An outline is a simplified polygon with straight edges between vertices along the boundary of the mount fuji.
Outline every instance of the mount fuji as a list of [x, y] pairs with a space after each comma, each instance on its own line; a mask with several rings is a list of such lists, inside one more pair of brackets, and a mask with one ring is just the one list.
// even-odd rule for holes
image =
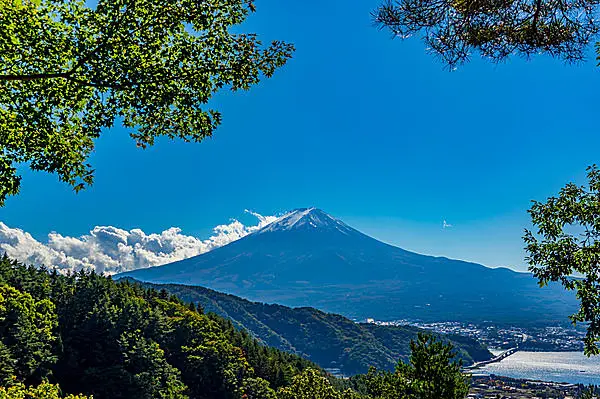
[[364, 234], [317, 208], [304, 208], [289, 212], [263, 228], [241, 239], [207, 253], [166, 265], [137, 270], [117, 275], [154, 283], [172, 283], [202, 286], [262, 302], [274, 302], [289, 306], [311, 306], [357, 319], [374, 318], [383, 320], [408, 319], [430, 321], [456, 320], [479, 322], [484, 321], [537, 324], [567, 322], [567, 316], [577, 310], [577, 304], [573, 294], [565, 292], [558, 286], [539, 288], [535, 279], [528, 273], [520, 273], [504, 268], [489, 268], [479, 264], [418, 254], [384, 243]]

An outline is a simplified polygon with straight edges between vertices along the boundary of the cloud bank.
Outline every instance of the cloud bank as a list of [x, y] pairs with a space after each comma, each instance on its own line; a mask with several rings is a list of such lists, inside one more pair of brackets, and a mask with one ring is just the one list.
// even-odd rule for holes
[[246, 212], [256, 217], [258, 222], [254, 225], [245, 225], [234, 219], [228, 224], [214, 226], [212, 237], [202, 240], [196, 237], [183, 234], [181, 228], [173, 227], [159, 233], [146, 233], [140, 229], [126, 230], [111, 226], [96, 226], [88, 234], [78, 237], [71, 237], [51, 232], [46, 243], [38, 241], [28, 233], [18, 228], [11, 228], [0, 221], [0, 253], [5, 253], [10, 257], [24, 263], [55, 268], [62, 272], [92, 269], [100, 273], [111, 274], [147, 267], [160, 265], [195, 256], [225, 245], [258, 230], [275, 220], [277, 216], [265, 216], [246, 210]]

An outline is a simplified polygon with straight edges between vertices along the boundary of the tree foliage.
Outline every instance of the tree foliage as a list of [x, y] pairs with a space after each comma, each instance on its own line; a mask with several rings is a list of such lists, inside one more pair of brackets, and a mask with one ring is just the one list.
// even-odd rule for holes
[[483, 56], [496, 62], [504, 60], [512, 54], [528, 57], [534, 54], [545, 53], [572, 62], [584, 60], [587, 47], [597, 34], [600, 26], [596, 16], [599, 4], [597, 0], [568, 0], [564, 1], [536, 0], [387, 0], [372, 14], [378, 26], [392, 32], [394, 36], [405, 38], [412, 35], [421, 34], [427, 47], [446, 64], [453, 68], [467, 61], [472, 52], [478, 52]]
[[598, 399], [600, 396], [600, 387], [596, 386], [587, 386], [579, 397], [579, 399]]
[[411, 341], [411, 353], [409, 364], [400, 363], [397, 368], [397, 373], [403, 376], [415, 398], [424, 399], [456, 399], [463, 398], [467, 395], [469, 387], [467, 377], [461, 373], [462, 361], [452, 362], [456, 355], [452, 343], [446, 343], [431, 335], [419, 334], [417, 341]]
[[[465, 392], [459, 364], [455, 362], [452, 346], [429, 336], [420, 336], [416, 342], [412, 342], [410, 364], [399, 362], [395, 372], [374, 371], [350, 381], [336, 379], [308, 360], [261, 345], [246, 332], [235, 329], [230, 321], [213, 314], [204, 314], [201, 307], [188, 305], [175, 296], [127, 281], [115, 282], [106, 277], [83, 271], [68, 276], [24, 266], [5, 257], [0, 260], [0, 375], [0, 398], [58, 398], [64, 395], [87, 395], [99, 399], [152, 399], [366, 399], [417, 398], [455, 399]], [[79, 396], [66, 396], [72, 399], [84, 398]]]
[[164, 350], [160, 348], [158, 343], [144, 337], [140, 330], [123, 333], [119, 341], [123, 364], [129, 375], [131, 393], [123, 396], [139, 396], [149, 398], [172, 398], [183, 399], [187, 398], [185, 392], [187, 388], [180, 378], [181, 372], [167, 362]]
[[3, 366], [0, 372], [0, 379], [7, 383], [14, 376], [24, 381], [29, 381], [43, 377], [48, 374], [48, 368], [57, 359], [53, 352], [56, 337], [53, 332], [57, 325], [56, 316], [53, 303], [49, 299], [34, 300], [30, 294], [21, 292], [14, 288], [0, 283], [0, 362]]
[[166, 297], [157, 291], [126, 282], [118, 283], [92, 272], [81, 272], [68, 276], [24, 266], [5, 257], [0, 262], [0, 365], [9, 365], [0, 369], [0, 385], [11, 391], [12, 397], [26, 390], [25, 386], [40, 387], [53, 392], [53, 386], [40, 385], [47, 379], [57, 383], [64, 393], [92, 395], [96, 398], [190, 398], [235, 399], [274, 396], [276, 388], [290, 383], [293, 376], [312, 364], [293, 355], [284, 356], [274, 349], [259, 350], [249, 357], [244, 348], [260, 347], [253, 338], [232, 328], [225, 320], [204, 314], [198, 307], [186, 304], [175, 297]]
[[570, 318], [573, 323], [587, 323], [587, 334], [584, 341], [586, 355], [600, 355], [600, 258], [600, 170], [595, 165], [587, 169], [588, 186], [579, 186], [571, 182], [561, 189], [558, 197], [549, 197], [545, 203], [534, 201], [529, 211], [533, 225], [538, 229], [536, 233], [526, 229], [524, 238], [526, 245], [528, 268], [539, 281], [540, 286], [544, 286], [551, 282], [559, 282], [565, 289], [574, 291], [580, 303], [580, 310]]
[[354, 390], [349, 388], [345, 389], [336, 389], [333, 385], [330, 380], [317, 370], [313, 369], [308, 369], [295, 377], [290, 385], [279, 390], [277, 395], [277, 399], [368, 399], [369, 397], [362, 395]]
[[309, 369], [294, 378], [292, 384], [289, 386], [281, 389], [278, 394], [278, 399], [340, 399], [340, 393], [336, 391], [327, 379], [315, 370]]
[[[408, 326], [387, 326], [364, 323], [356, 323], [342, 316], [323, 312], [310, 307], [292, 308], [280, 305], [248, 301], [242, 298], [214, 291], [203, 287], [174, 284], [161, 284], [139, 283], [146, 287], [159, 290], [163, 289], [186, 301], [191, 301], [201, 304], [204, 309], [230, 319], [235, 327], [246, 330], [252, 335], [267, 345], [292, 353], [304, 354], [317, 364], [335, 364], [343, 374], [350, 375], [367, 372], [371, 366], [384, 370], [394, 370], [399, 359], [408, 361], [411, 349], [409, 343], [417, 338], [418, 333], [425, 330]], [[456, 348], [457, 357], [463, 360], [466, 365], [490, 359], [494, 356], [478, 341], [469, 337], [453, 335], [444, 335], [444, 340], [452, 342]], [[255, 354], [255, 348], [248, 348], [249, 354]], [[305, 326], [299, 330], [298, 325]]]
[[[34, 387], [28, 387], [21, 383], [15, 384], [7, 388], [3, 387], [0, 387], [0, 399], [62, 399], [60, 398], [69, 399], [88, 399], [88, 397], [81, 395], [74, 395], [70, 394], [65, 396], [61, 395], [60, 388], [56, 385], [51, 384], [47, 382], [44, 382], [39, 385]], [[90, 396], [89, 399], [93, 399]]]
[[411, 354], [409, 363], [398, 362], [395, 372], [380, 371], [372, 369], [365, 375], [361, 375], [352, 378], [353, 386], [357, 392], [364, 393], [373, 398], [390, 399], [458, 399], [465, 398], [468, 393], [469, 387], [468, 378], [461, 371], [461, 362], [454, 362], [455, 356], [453, 345], [446, 343], [431, 335], [420, 334], [417, 340], [411, 342]]
[[167, 0], [99, 0], [93, 9], [83, 0], [0, 0], [0, 206], [8, 196], [18, 193], [21, 179], [16, 170], [17, 163], [28, 163], [32, 169], [54, 173], [77, 191], [93, 182], [93, 170], [87, 159], [103, 129], [112, 127], [116, 121], [133, 130], [132, 136], [140, 147], [151, 146], [159, 135], [197, 142], [211, 135], [221, 120], [220, 112], [203, 107], [215, 93], [222, 89], [249, 89], [264, 76], [269, 77], [290, 58], [294, 47], [278, 40], [265, 47], [255, 34], [233, 34], [230, 28], [243, 22], [255, 6], [243, 0]]

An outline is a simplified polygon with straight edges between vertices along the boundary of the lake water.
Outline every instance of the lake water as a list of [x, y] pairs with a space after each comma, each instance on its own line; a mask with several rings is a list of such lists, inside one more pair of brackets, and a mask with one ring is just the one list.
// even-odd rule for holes
[[514, 378], [559, 382], [564, 382], [578, 384], [591, 384], [600, 385], [600, 356], [588, 358], [582, 352], [517, 352], [499, 362], [484, 366], [480, 370], [487, 373]]

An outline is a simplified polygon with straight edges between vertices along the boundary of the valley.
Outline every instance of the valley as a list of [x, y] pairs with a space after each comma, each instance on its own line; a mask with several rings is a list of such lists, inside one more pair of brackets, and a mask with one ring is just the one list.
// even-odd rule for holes
[[417, 254], [374, 240], [317, 208], [303, 208], [289, 212], [256, 232], [208, 253], [166, 265], [122, 273], [114, 278], [135, 279], [152, 288], [165, 290], [230, 320], [237, 328], [246, 330], [259, 341], [313, 361], [335, 375], [347, 376], [365, 372], [371, 366], [392, 371], [398, 359], [407, 360], [409, 342], [420, 331], [430, 331], [452, 342], [465, 365], [492, 358], [488, 348], [567, 352], [582, 350], [583, 328], [576, 329], [568, 324], [568, 318], [577, 308], [574, 296], [554, 285], [540, 289], [531, 275], [501, 268], [494, 269], [472, 263]]
[[[340, 315], [327, 313], [311, 307], [293, 308], [280, 305], [255, 302], [201, 287], [170, 284], [162, 285], [142, 283], [144, 287], [159, 291], [164, 290], [187, 302], [193, 302], [207, 312], [211, 312], [230, 320], [236, 328], [244, 330], [265, 345], [277, 348], [303, 357], [338, 375], [348, 376], [367, 372], [371, 366], [383, 370], [393, 370], [399, 361], [407, 361], [410, 353], [410, 341], [416, 339], [418, 333], [426, 332], [425, 329], [412, 326], [379, 325], [367, 323], [356, 323]], [[459, 359], [466, 365], [492, 358], [492, 354], [476, 339], [453, 333], [439, 333], [440, 337], [454, 345]]]

